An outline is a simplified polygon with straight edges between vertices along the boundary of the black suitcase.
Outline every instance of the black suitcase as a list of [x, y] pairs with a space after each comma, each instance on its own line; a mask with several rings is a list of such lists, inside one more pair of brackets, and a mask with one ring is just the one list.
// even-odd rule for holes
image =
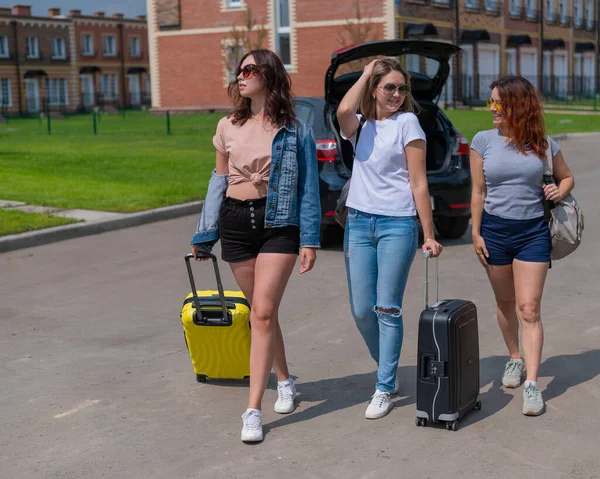
[[477, 312], [474, 304], [469, 301], [457, 299], [438, 301], [438, 260], [434, 263], [435, 303], [429, 306], [428, 301], [429, 280], [428, 276], [429, 252], [424, 255], [425, 269], [425, 308], [420, 317], [418, 335], [418, 364], [416, 400], [416, 426], [426, 426], [429, 421], [445, 423], [446, 429], [456, 431], [461, 418], [473, 409], [477, 410], [481, 409], [481, 403], [478, 399], [480, 385], [479, 370], [479, 350]]

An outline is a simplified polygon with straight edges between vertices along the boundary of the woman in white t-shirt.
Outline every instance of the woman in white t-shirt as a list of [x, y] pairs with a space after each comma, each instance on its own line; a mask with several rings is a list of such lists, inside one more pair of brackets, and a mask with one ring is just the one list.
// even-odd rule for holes
[[[391, 395], [399, 392], [396, 376], [403, 336], [402, 301], [409, 271], [417, 249], [418, 234], [417, 213], [422, 225], [425, 239], [422, 251], [430, 250], [433, 256], [439, 256], [443, 247], [435, 241], [431, 208], [426, 173], [426, 137], [415, 114], [409, 75], [395, 58], [386, 58], [369, 63], [360, 78], [344, 97], [337, 110], [337, 114], [343, 137], [351, 141], [356, 152], [347, 203], [348, 213], [345, 233], [344, 248], [352, 314], [372, 356], [378, 365], [378, 379], [375, 392], [365, 414], [366, 419], [376, 419], [387, 415], [393, 406]], [[356, 113], [359, 107], [365, 119], [357, 146], [355, 142], [361, 116]]]

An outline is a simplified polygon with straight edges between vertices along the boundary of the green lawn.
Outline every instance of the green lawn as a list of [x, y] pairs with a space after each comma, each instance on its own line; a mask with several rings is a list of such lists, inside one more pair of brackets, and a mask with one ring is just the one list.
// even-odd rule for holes
[[[578, 132], [600, 132], [600, 115], [578, 115], [556, 114], [546, 114], [546, 126], [550, 135]], [[461, 133], [470, 141], [477, 132], [483, 130], [493, 128], [491, 112], [480, 110], [475, 111], [469, 110], [446, 110], [446, 114]]]
[[79, 220], [70, 219], [40, 214], [22, 212], [17, 210], [4, 210], [0, 209], [0, 236], [24, 232], [39, 229], [75, 223]]
[[22, 201], [36, 205], [129, 212], [181, 203], [201, 198], [205, 192], [210, 173], [214, 167], [214, 151], [212, 141], [219, 115], [185, 115], [172, 117], [172, 136], [166, 136], [166, 119], [141, 112], [128, 112], [126, 117], [104, 115], [98, 125], [98, 135], [94, 137], [92, 115], [70, 117], [52, 121], [52, 135], [48, 135], [46, 122], [35, 119], [10, 119], [8, 124], [0, 125], [0, 199]]
[[[62, 120], [52, 120], [52, 135], [48, 135], [46, 122], [35, 119], [10, 119], [7, 124], [0, 124], [0, 199], [22, 201], [35, 205], [126, 212], [137, 211], [201, 199], [205, 193], [210, 174], [214, 166], [214, 151], [212, 140], [220, 114], [180, 115], [171, 117], [172, 136], [167, 136], [165, 116], [153, 116], [146, 112], [129, 112], [124, 116], [104, 116], [98, 123], [98, 135], [94, 137], [92, 115], [72, 116]], [[549, 114], [547, 120], [550, 134], [581, 131], [600, 131], [600, 116]], [[490, 112], [459, 110], [446, 112], [458, 129], [470, 140], [477, 131], [492, 127]]]

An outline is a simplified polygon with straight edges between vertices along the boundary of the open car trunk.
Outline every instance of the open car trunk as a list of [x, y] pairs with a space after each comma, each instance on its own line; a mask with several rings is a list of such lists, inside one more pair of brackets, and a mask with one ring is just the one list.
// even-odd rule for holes
[[343, 49], [334, 53], [326, 75], [325, 88], [325, 120], [336, 136], [340, 158], [345, 167], [351, 170], [353, 161], [353, 149], [350, 142], [341, 138], [339, 124], [336, 117], [337, 108], [341, 100], [362, 74], [365, 65], [377, 58], [392, 57], [398, 58], [403, 66], [411, 74], [412, 94], [418, 105], [417, 116], [427, 138], [427, 151], [426, 162], [428, 172], [442, 170], [449, 164], [457, 141], [452, 127], [436, 105], [450, 72], [449, 61], [459, 50], [456, 46], [442, 42], [393, 40], [371, 42]]

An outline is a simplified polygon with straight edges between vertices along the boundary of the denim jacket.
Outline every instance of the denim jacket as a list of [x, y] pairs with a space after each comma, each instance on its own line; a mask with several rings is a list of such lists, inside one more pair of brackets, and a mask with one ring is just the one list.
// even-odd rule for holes
[[[320, 202], [318, 168], [315, 143], [311, 127], [296, 117], [296, 122], [280, 128], [274, 138], [272, 146], [272, 158], [268, 186], [265, 220], [265, 228], [283, 227], [292, 225], [300, 227], [300, 246], [320, 248], [321, 207]], [[215, 169], [209, 182], [206, 198], [197, 225], [196, 231], [190, 243], [209, 252], [219, 239], [219, 213], [228, 185], [228, 175], [217, 175]]]

